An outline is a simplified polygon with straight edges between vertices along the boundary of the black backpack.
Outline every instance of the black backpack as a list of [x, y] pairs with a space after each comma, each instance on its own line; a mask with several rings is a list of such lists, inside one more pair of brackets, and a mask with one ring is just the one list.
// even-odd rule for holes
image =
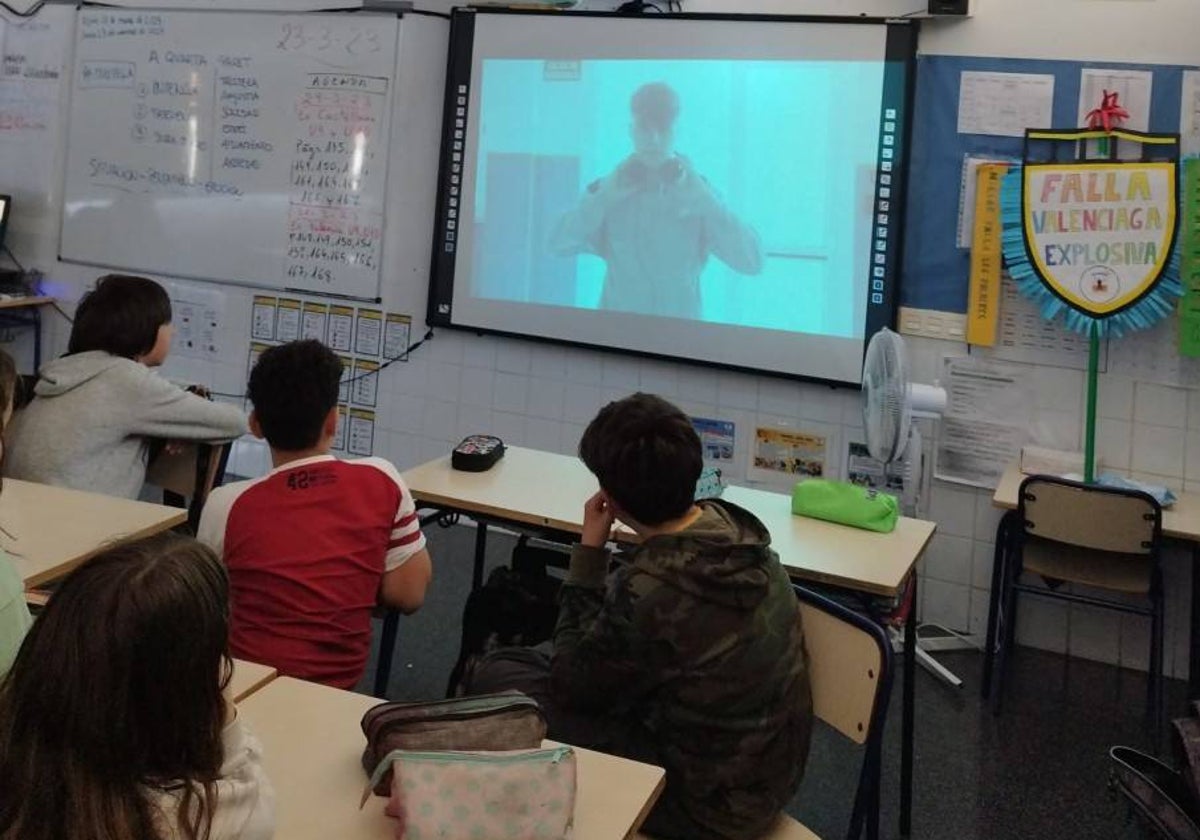
[[460, 653], [450, 676], [447, 697], [458, 696], [464, 676], [474, 659], [497, 648], [517, 646], [533, 647], [552, 638], [558, 615], [558, 601], [561, 579], [548, 573], [548, 568], [563, 568], [568, 555], [555, 549], [529, 546], [527, 536], [522, 536], [513, 551], [511, 566], [493, 569], [483, 586], [470, 594], [464, 607]]
[[1109, 751], [1113, 764], [1110, 787], [1124, 796], [1145, 825], [1167, 840], [1200, 840], [1200, 702], [1193, 702], [1191, 716], [1173, 720], [1173, 747], [1179, 771], [1151, 756], [1127, 747], [1114, 747]]

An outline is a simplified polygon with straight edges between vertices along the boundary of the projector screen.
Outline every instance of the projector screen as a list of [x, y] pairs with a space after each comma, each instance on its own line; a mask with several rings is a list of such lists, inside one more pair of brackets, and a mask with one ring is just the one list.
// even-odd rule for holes
[[915, 26], [904, 22], [685, 15], [627, 16], [480, 10], [454, 11], [429, 315], [429, 324], [552, 340], [815, 380], [859, 385], [866, 338], [894, 320]]

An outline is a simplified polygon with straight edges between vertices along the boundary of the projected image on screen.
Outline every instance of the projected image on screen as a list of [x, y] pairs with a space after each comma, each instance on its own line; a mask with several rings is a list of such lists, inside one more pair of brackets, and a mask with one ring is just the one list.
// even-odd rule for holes
[[572, 14], [459, 9], [453, 15], [429, 316], [430, 325], [514, 335], [838, 383], [859, 384], [866, 338], [893, 321], [903, 226], [903, 184], [915, 27], [904, 21], [842, 21], [744, 16]]
[[472, 294], [482, 298], [593, 309], [848, 337], [862, 334], [864, 294], [848, 277], [867, 273], [870, 219], [852, 211], [854, 203], [870, 207], [878, 139], [870, 129], [842, 137], [849, 112], [876, 124], [883, 66], [880, 62], [686, 61], [600, 60], [580, 61], [488, 60], [484, 63], [473, 223], [476, 231]]

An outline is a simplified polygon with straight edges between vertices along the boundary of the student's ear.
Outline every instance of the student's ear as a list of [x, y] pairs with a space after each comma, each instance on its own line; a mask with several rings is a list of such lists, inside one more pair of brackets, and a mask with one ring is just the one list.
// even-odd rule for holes
[[338, 411], [336, 405], [327, 415], [324, 421], [322, 429], [323, 438], [332, 439], [336, 437], [338, 418]]
[[261, 439], [265, 438], [260, 422], [257, 416], [256, 411], [252, 410], [248, 419], [248, 426], [250, 431], [256, 438]]

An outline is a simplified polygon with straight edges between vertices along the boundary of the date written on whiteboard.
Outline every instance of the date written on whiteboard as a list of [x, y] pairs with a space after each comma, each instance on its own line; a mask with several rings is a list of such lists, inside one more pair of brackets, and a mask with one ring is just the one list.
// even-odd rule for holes
[[345, 32], [336, 31], [329, 26], [309, 23], [283, 23], [277, 48], [284, 51], [343, 51], [351, 55], [366, 55], [379, 52], [382, 48], [377, 32], [367, 27], [353, 27]]

